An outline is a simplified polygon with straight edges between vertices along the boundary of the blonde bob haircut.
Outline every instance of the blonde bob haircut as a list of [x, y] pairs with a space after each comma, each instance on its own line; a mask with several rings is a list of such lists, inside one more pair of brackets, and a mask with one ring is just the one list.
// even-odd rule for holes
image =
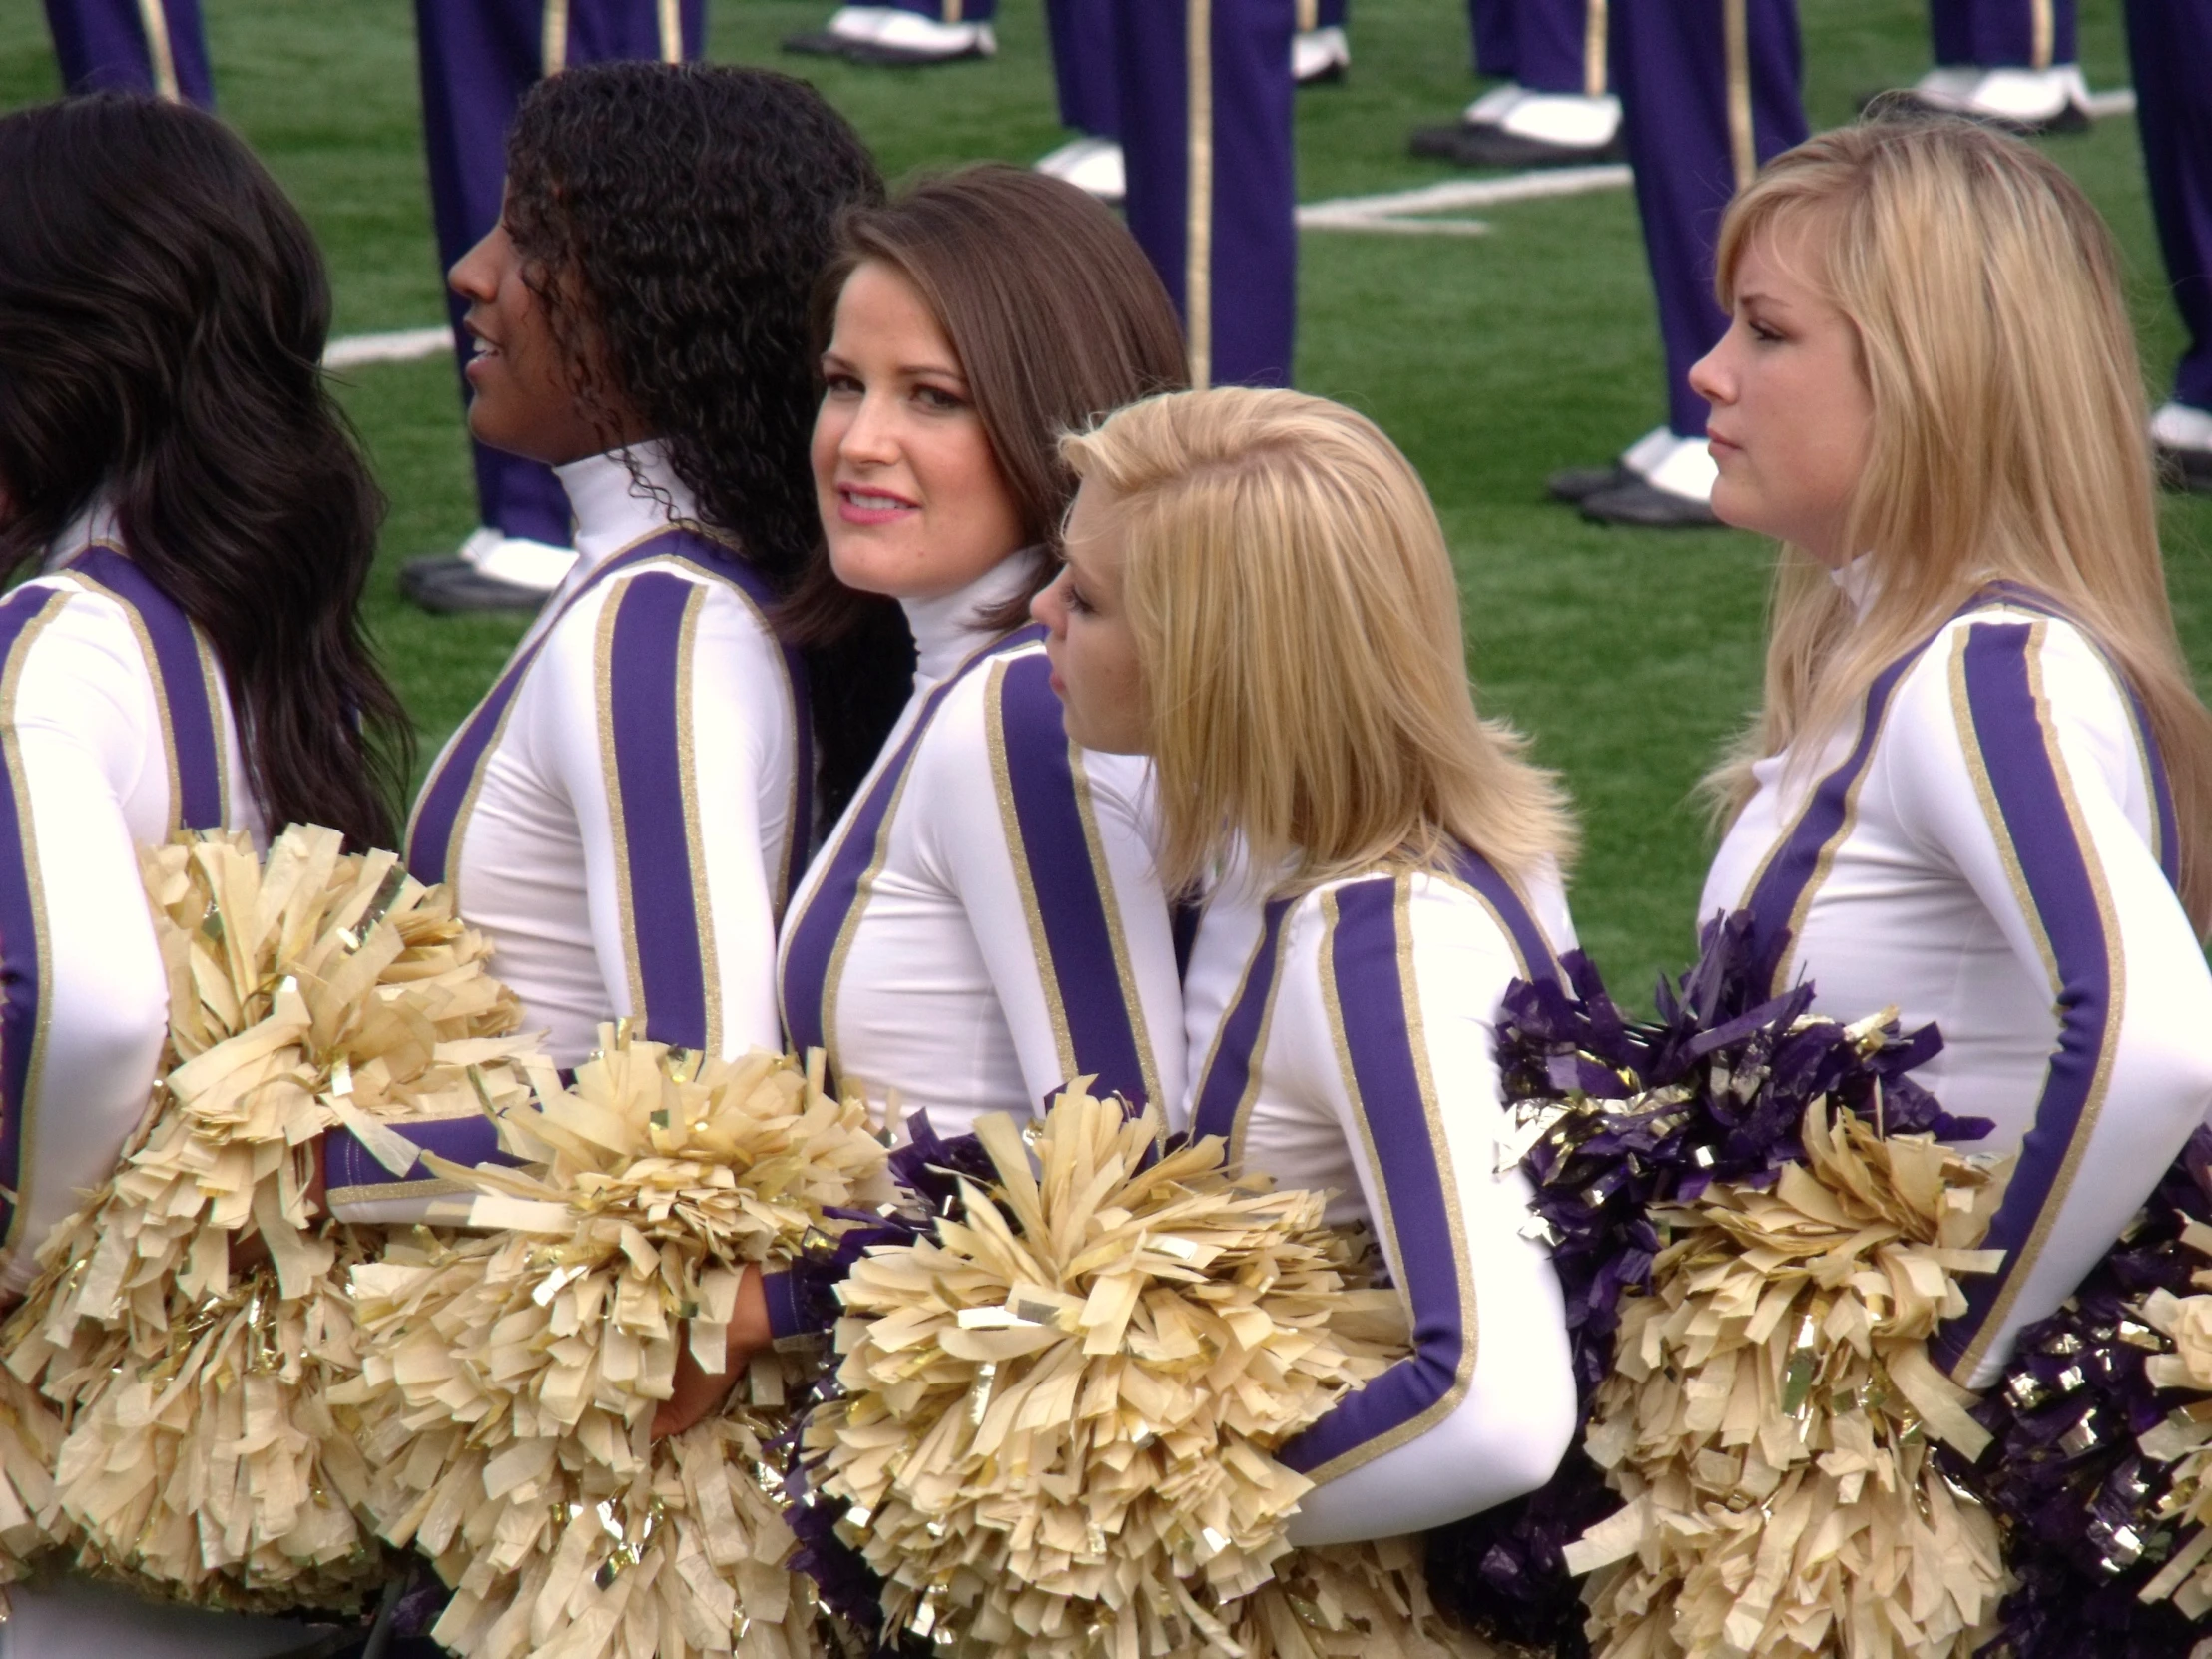
[[1730, 208], [1718, 245], [1717, 291], [1727, 310], [1746, 250], [1761, 243], [1816, 287], [1854, 326], [1873, 411], [1868, 462], [1848, 508], [1848, 545], [1872, 561], [1874, 601], [1862, 622], [1826, 571], [1802, 549], [1785, 547], [1772, 591], [1763, 711], [1708, 783], [1725, 819], [1751, 794], [1750, 763], [1848, 719], [1876, 675], [1995, 579], [2016, 581], [2050, 599], [2082, 627], [2142, 701], [2169, 774], [2180, 832], [2181, 897], [2201, 936], [2212, 922], [2212, 720], [2196, 693], [2173, 626], [2158, 543], [2143, 384], [2109, 231], [2069, 177], [2025, 144], [1958, 121], [1877, 120], [1824, 134], [1776, 159]]
[[1335, 403], [1287, 391], [1230, 388], [1156, 396], [1123, 409], [1062, 446], [1085, 487], [1107, 491], [1105, 522], [1123, 534], [1122, 600], [1135, 640], [1164, 830], [1160, 871], [1173, 890], [1193, 887], [1242, 834], [1260, 870], [1289, 869], [1289, 885], [1302, 887], [1387, 863], [1443, 869], [1461, 842], [1513, 877], [1569, 855], [1574, 833], [1558, 781], [1522, 759], [1523, 740], [1508, 727], [1478, 718], [1468, 684], [1458, 596], [1441, 528], [1415, 470], [1373, 422]]

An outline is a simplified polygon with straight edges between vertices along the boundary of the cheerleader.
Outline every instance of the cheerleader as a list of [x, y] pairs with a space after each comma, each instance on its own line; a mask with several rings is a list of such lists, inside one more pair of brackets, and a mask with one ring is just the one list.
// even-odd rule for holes
[[1729, 824], [1701, 898], [1702, 916], [1749, 906], [1774, 989], [1810, 978], [1820, 1012], [1851, 1021], [1895, 1004], [1909, 1026], [1935, 1021], [1947, 1046], [1920, 1075], [1952, 1112], [1994, 1120], [1984, 1150], [2018, 1157], [1987, 1244], [2006, 1253], [2000, 1273], [1970, 1280], [1970, 1310], [1939, 1333], [1940, 1357], [1968, 1386], [1993, 1382], [2020, 1327], [2050, 1314], [2121, 1232], [2212, 1102], [2212, 982], [2199, 942], [2212, 915], [2212, 724], [2193, 690], [2167, 610], [2137, 365], [2109, 235], [2067, 175], [2022, 144], [1964, 124], [1889, 122], [1828, 133], [1779, 159], [1733, 207], [1722, 234], [1718, 287], [1733, 322], [1693, 379], [1709, 402], [1720, 517], [1782, 539], [1762, 714], [1712, 782]]
[[[12, 1303], [35, 1277], [37, 1246], [111, 1171], [146, 1109], [167, 1026], [167, 984], [137, 860], [179, 829], [244, 830], [263, 843], [271, 828], [305, 820], [341, 829], [355, 849], [391, 842], [409, 729], [363, 638], [356, 607], [373, 555], [381, 501], [317, 370], [330, 318], [327, 278], [305, 225], [245, 147], [213, 118], [184, 105], [110, 95], [40, 107], [0, 119], [0, 572], [33, 574], [0, 602], [0, 1294]], [[142, 1641], [179, 1655], [261, 1655], [306, 1646], [314, 1633], [299, 1625], [155, 1606], [86, 1579], [14, 1587], [0, 1653], [71, 1659]]]
[[[834, 1075], [884, 1116], [924, 1109], [939, 1134], [962, 1134], [982, 1112], [1031, 1113], [1071, 1078], [1173, 1109], [1185, 1087], [1177, 961], [1168, 907], [1153, 869], [1148, 787], [1140, 764], [1077, 750], [1065, 735], [1038, 628], [1022, 626], [1032, 597], [1052, 576], [1051, 552], [1074, 485], [1052, 435], [1183, 378], [1183, 345], [1164, 289], [1113, 215], [1072, 185], [1003, 166], [980, 166], [922, 185], [888, 206], [847, 215], [824, 291], [831, 296], [812, 461], [825, 540], [789, 621], [806, 638], [837, 638], [895, 601], [917, 649], [911, 696], [879, 757], [809, 870], [780, 939], [780, 994], [791, 1045], [824, 1049]], [[732, 1330], [732, 1376], [756, 1347], [806, 1330], [787, 1275], [747, 1275]], [[685, 1355], [657, 1432], [688, 1427], [728, 1384], [697, 1372]]]
[[1302, 1546], [1382, 1537], [1428, 1528], [1528, 1492], [1550, 1477], [1576, 1426], [1563, 1299], [1543, 1247], [1528, 1236], [1530, 1191], [1508, 1154], [1493, 1050], [1498, 1003], [1512, 980], [1556, 973], [1554, 953], [1574, 943], [1559, 870], [1573, 833], [1558, 785], [1522, 758], [1519, 737], [1478, 717], [1468, 694], [1457, 594], [1440, 527], [1415, 473], [1375, 425], [1338, 405], [1287, 392], [1224, 390], [1148, 400], [1064, 445], [1083, 483], [1068, 525], [1063, 573], [1035, 604], [1070, 736], [1090, 750], [1151, 757], [1158, 790], [1163, 880], [1205, 897], [1185, 981], [1191, 1131], [1225, 1138], [1233, 1160], [1289, 1186], [1330, 1191], [1333, 1224], [1371, 1229], [1410, 1316], [1413, 1352], [1291, 1441], [1278, 1455], [1315, 1481], [1289, 1531]]
[[849, 216], [827, 286], [834, 291], [813, 455], [824, 551], [796, 622], [818, 633], [872, 594], [897, 601], [917, 647], [912, 695], [880, 757], [808, 873], [780, 941], [780, 991], [792, 1045], [824, 1048], [836, 1077], [880, 1108], [926, 1109], [939, 1133], [963, 1133], [983, 1111], [1027, 1113], [1076, 1075], [1137, 1101], [1179, 1102], [1184, 1082], [1176, 967], [1168, 910], [1153, 871], [1142, 765], [1078, 752], [1064, 734], [1039, 630], [1023, 626], [1031, 598], [1052, 576], [1050, 552], [1074, 485], [1052, 435], [1182, 378], [1182, 344], [1162, 286], [1110, 212], [1067, 184], [1005, 167], [980, 167], [923, 185], [890, 206]]

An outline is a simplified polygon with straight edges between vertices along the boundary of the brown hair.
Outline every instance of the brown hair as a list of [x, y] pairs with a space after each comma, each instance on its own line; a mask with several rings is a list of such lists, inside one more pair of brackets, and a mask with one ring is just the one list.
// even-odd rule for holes
[[[1168, 293], [1134, 240], [1110, 211], [1068, 183], [1002, 164], [982, 164], [923, 181], [885, 205], [854, 207], [840, 219], [835, 253], [818, 287], [813, 318], [817, 350], [827, 348], [843, 283], [862, 262], [876, 262], [898, 272], [919, 294], [957, 356], [1004, 485], [1019, 511], [1025, 542], [1055, 548], [1078, 481], [1058, 449], [1058, 438], [1131, 401], [1188, 385], [1185, 343]], [[820, 541], [784, 618], [787, 631], [809, 643], [840, 637], [888, 602], [844, 588], [835, 578]], [[1026, 620], [1030, 593], [1024, 593], [983, 618], [990, 629], [1012, 628]], [[1035, 586], [1040, 589], [1056, 574], [1056, 560], [1039, 564]]]

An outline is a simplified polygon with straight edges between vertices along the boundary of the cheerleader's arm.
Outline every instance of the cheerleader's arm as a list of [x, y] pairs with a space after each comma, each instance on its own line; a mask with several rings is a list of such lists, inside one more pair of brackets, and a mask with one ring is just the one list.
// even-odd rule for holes
[[110, 1173], [147, 1109], [167, 1024], [167, 983], [124, 805], [145, 765], [163, 765], [164, 741], [147, 671], [125, 621], [107, 601], [32, 585], [0, 602], [0, 1214], [7, 1218], [0, 1298], [18, 1297], [37, 1275], [36, 1248]]
[[727, 1056], [781, 1045], [774, 990], [775, 927], [790, 855], [793, 782], [799, 771], [791, 689], [779, 653], [747, 601], [733, 589], [651, 569], [613, 582], [595, 616], [573, 615], [541, 664], [555, 727], [540, 731], [582, 835], [591, 929], [613, 1013], [635, 1017], [653, 1040]]
[[1309, 900], [1297, 925], [1319, 945], [1291, 939], [1274, 1029], [1290, 1034], [1301, 1096], [1326, 1103], [1341, 1125], [1366, 1203], [1410, 1316], [1413, 1353], [1338, 1404], [1279, 1454], [1318, 1483], [1291, 1524], [1291, 1541], [1312, 1546], [1422, 1530], [1487, 1508], [1542, 1485], [1566, 1451], [1575, 1426], [1575, 1391], [1561, 1295], [1544, 1246], [1522, 1235], [1530, 1194], [1518, 1169], [1496, 1170], [1501, 1111], [1493, 1050], [1497, 1001], [1520, 967], [1504, 934], [1469, 895], [1402, 875], [1352, 882]]
[[1983, 1388], [1997, 1380], [2018, 1329], [2051, 1313], [2118, 1237], [2212, 1103], [2212, 972], [2139, 818], [2154, 826], [2162, 815], [2142, 795], [2157, 769], [2145, 765], [2129, 707], [2103, 659], [2064, 621], [1985, 619], [1953, 631], [1940, 673], [1917, 673], [1893, 715], [1892, 780], [1910, 831], [1963, 872], [2026, 971], [2051, 990], [2056, 1038], [2011, 1179], [1986, 1243], [2006, 1253], [2000, 1273], [1966, 1280], [1970, 1308], [1939, 1333], [1936, 1352], [1960, 1382]]
[[1093, 1075], [1095, 1090], [1180, 1111], [1184, 1077], [1180, 984], [1167, 905], [1154, 870], [1139, 760], [1086, 753], [1069, 744], [1042, 652], [997, 662], [977, 688], [982, 709], [948, 708], [939, 717], [907, 787], [925, 795], [925, 858], [963, 906], [1015, 1045], [1031, 1103], [1038, 1107], [1072, 1077]]

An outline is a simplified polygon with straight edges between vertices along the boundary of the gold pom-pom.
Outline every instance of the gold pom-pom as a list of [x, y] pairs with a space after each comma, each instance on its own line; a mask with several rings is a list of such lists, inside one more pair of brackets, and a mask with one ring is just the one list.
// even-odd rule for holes
[[[913, 1244], [872, 1249], [841, 1286], [839, 1396], [810, 1417], [805, 1445], [819, 1491], [851, 1505], [839, 1527], [881, 1577], [887, 1629], [929, 1637], [945, 1655], [1093, 1659], [1241, 1650], [1231, 1625], [1260, 1614], [1254, 1596], [1277, 1585], [1278, 1568], [1330, 1575], [1326, 1551], [1287, 1562], [1286, 1522], [1311, 1484], [1268, 1453], [1405, 1351], [1402, 1307], [1394, 1293], [1356, 1289], [1355, 1252], [1323, 1220], [1323, 1196], [1226, 1174], [1218, 1138], [1159, 1155], [1159, 1122], [1075, 1088], [1026, 1133], [1002, 1114], [983, 1116], [976, 1131], [999, 1176], [990, 1194], [962, 1181], [963, 1212]], [[1294, 1635], [1295, 1610], [1269, 1653], [1336, 1653], [1342, 1646]], [[1312, 1630], [1353, 1628], [1338, 1601]]]
[[386, 1539], [426, 1553], [457, 1592], [431, 1634], [472, 1659], [681, 1659], [689, 1652], [803, 1659], [820, 1651], [811, 1588], [781, 1566], [794, 1541], [781, 1517], [767, 1440], [783, 1427], [788, 1360], [763, 1355], [722, 1411], [679, 1436], [653, 1439], [655, 1403], [670, 1397], [682, 1342], [709, 1375], [725, 1370], [727, 1333], [745, 1265], [791, 1259], [811, 1234], [838, 1228], [827, 1212], [870, 1197], [884, 1158], [859, 1099], [835, 1100], [794, 1062], [763, 1052], [725, 1063], [609, 1031], [570, 1091], [548, 1069], [532, 1068], [541, 1106], [502, 1113], [510, 1144], [543, 1160], [533, 1172], [437, 1167], [475, 1192], [471, 1224], [505, 1231], [462, 1243], [399, 1244], [352, 1275], [363, 1343], [361, 1376], [330, 1393], [376, 1470], [366, 1501]]
[[1278, 1565], [1274, 1578], [1240, 1602], [1233, 1637], [1247, 1659], [1491, 1659], [1496, 1649], [1444, 1616], [1430, 1600], [1426, 1582], [1422, 1535], [1298, 1550]]
[[[2183, 1296], [2156, 1288], [2134, 1308], [2146, 1324], [2165, 1339], [2167, 1351], [2144, 1358], [2145, 1377], [2154, 1388], [2180, 1394], [2165, 1418], [2137, 1437], [2138, 1448], [2145, 1456], [2171, 1465], [2168, 1489], [2155, 1510], [2160, 1520], [2175, 1522], [2176, 1536], [2169, 1559], [2137, 1593], [2144, 1604], [2168, 1601], [2187, 1619], [2200, 1623], [2212, 1614], [2212, 1294]], [[2190, 1218], [2184, 1224], [2179, 1243], [2196, 1254], [2212, 1257], [2212, 1227]], [[2212, 1268], [2200, 1268], [2191, 1275], [2193, 1285], [2212, 1292]]]
[[1803, 1120], [1804, 1164], [1785, 1165], [1769, 1190], [1718, 1183], [1694, 1204], [1658, 1214], [1673, 1239], [1656, 1260], [1652, 1294], [1625, 1301], [1614, 1369], [1598, 1391], [1586, 1446], [1629, 1504], [1567, 1551], [1572, 1571], [1622, 1562], [1598, 1595], [1591, 1627], [1602, 1659], [1816, 1655], [1861, 1659], [1966, 1659], [1986, 1637], [2006, 1583], [1995, 1522], [1982, 1505], [1941, 1477], [1930, 1442], [1939, 1438], [1973, 1458], [1989, 1437], [1965, 1412], [1971, 1398], [1935, 1369], [1925, 1345], [1940, 1321], [1965, 1311], [1956, 1275], [1994, 1270], [2002, 1253], [1977, 1250], [2002, 1187], [1998, 1171], [1922, 1135], [1884, 1138], [1855, 1114], [1832, 1120], [1818, 1103]]
[[[113, 1176], [39, 1251], [43, 1272], [1, 1339], [9, 1374], [60, 1405], [68, 1432], [53, 1455], [54, 1484], [35, 1517], [45, 1538], [74, 1549], [76, 1565], [204, 1605], [265, 1611], [355, 1606], [386, 1567], [350, 1508], [365, 1492], [368, 1467], [332, 1426], [322, 1390], [353, 1368], [353, 1324], [341, 1277], [366, 1251], [350, 1231], [313, 1212], [311, 1141], [333, 1125], [478, 1110], [477, 1100], [521, 1090], [510, 1064], [518, 1004], [485, 970], [488, 944], [456, 920], [449, 891], [412, 881], [389, 851], [347, 856], [336, 831], [295, 825], [261, 858], [240, 833], [183, 837], [142, 857], [170, 989], [169, 1036], [147, 1120]], [[0, 1462], [12, 1473], [61, 1427], [22, 1408], [0, 1414]], [[264, 1259], [237, 1271], [232, 1249], [252, 1240]]]

